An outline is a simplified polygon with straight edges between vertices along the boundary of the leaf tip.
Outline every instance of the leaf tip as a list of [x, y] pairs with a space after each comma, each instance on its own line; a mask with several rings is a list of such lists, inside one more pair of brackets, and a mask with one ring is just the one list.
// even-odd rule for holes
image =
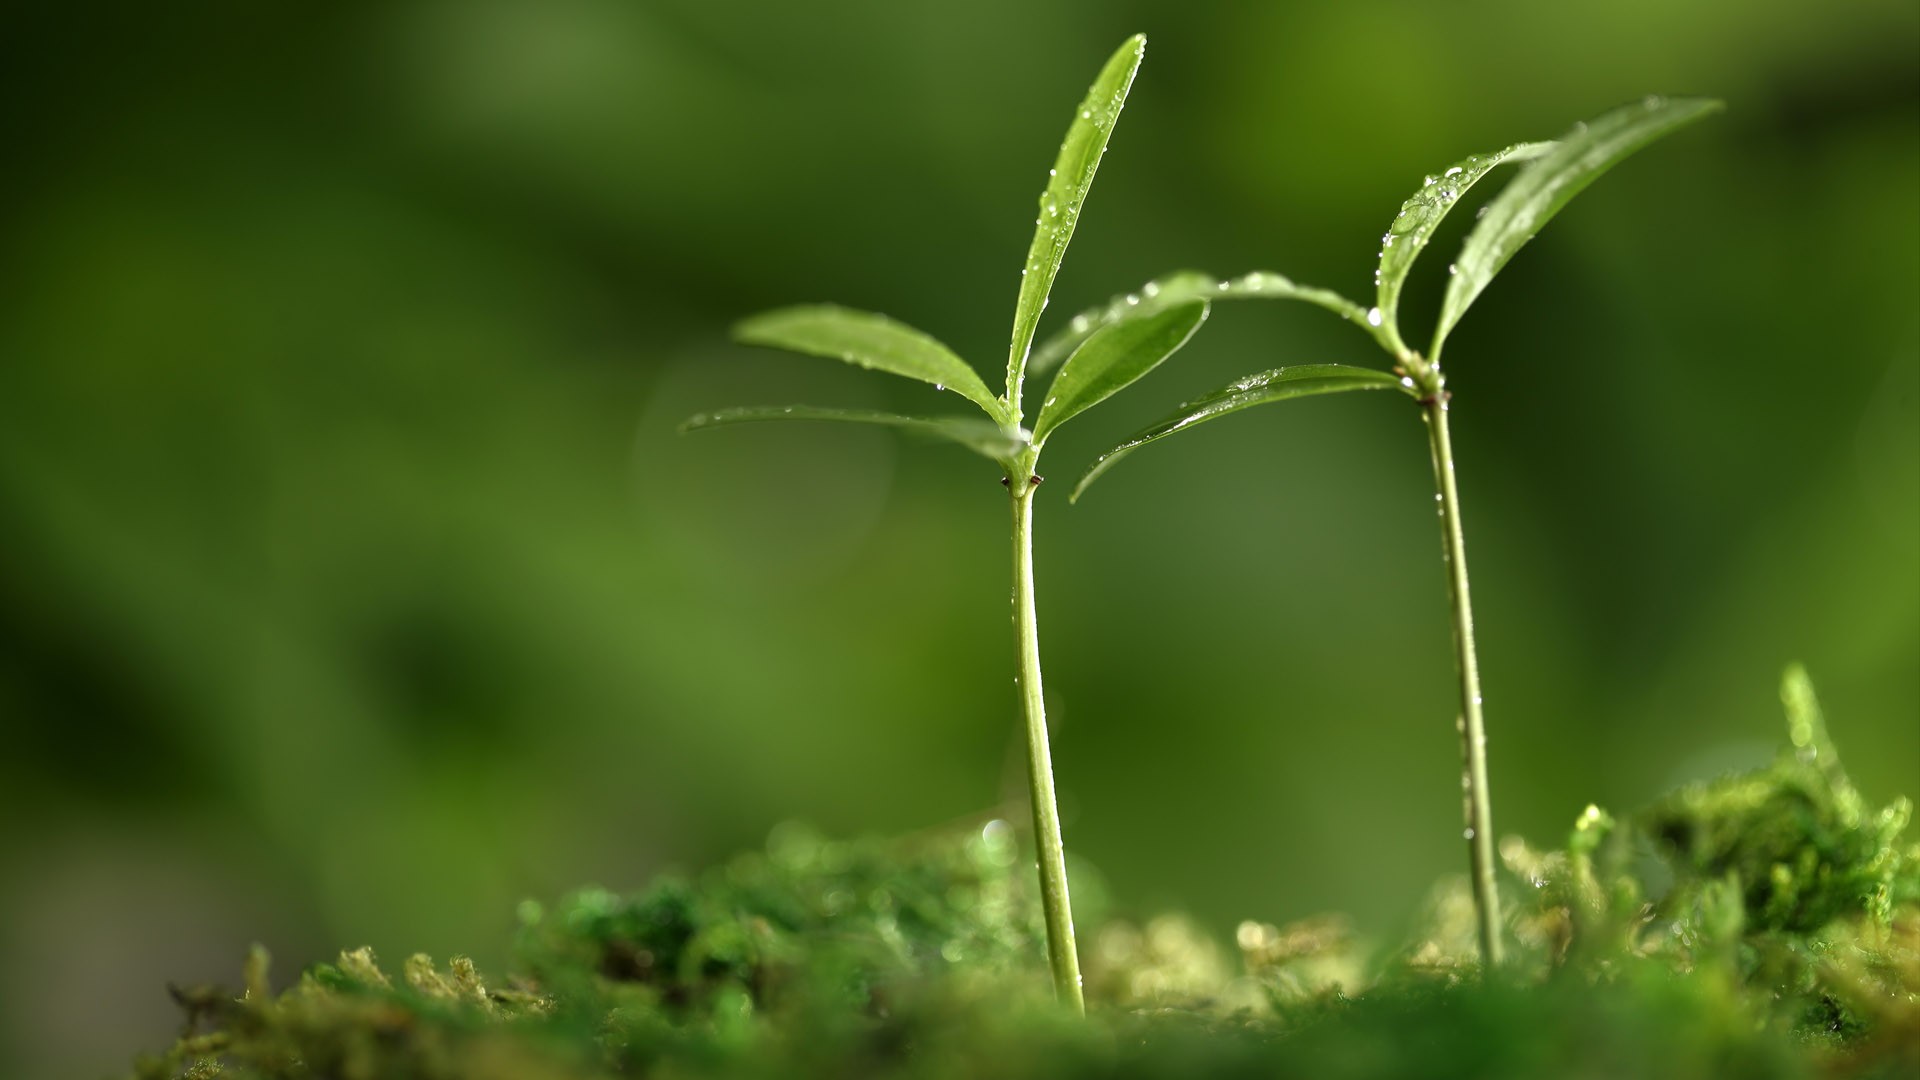
[[1069, 505], [1076, 504], [1098, 478], [1132, 448], [1124, 445], [1099, 456], [1079, 479], [1068, 495]]
[[759, 312], [736, 320], [729, 328], [728, 335], [733, 341], [743, 344], [761, 344], [764, 340], [766, 327], [769, 317], [774, 312]]
[[1657, 94], [1648, 96], [1645, 101], [1651, 108], [1670, 103], [1687, 105], [1705, 112], [1714, 112], [1723, 110], [1727, 104], [1723, 99], [1707, 97], [1687, 96], [1671, 97]]
[[1726, 107], [1725, 101], [1719, 98], [1649, 94], [1641, 100], [1642, 107], [1650, 113], [1663, 111], [1678, 117], [1676, 123], [1682, 125], [1724, 111]]
[[790, 330], [796, 322], [836, 313], [836, 306], [829, 304], [798, 304], [760, 311], [737, 320], [730, 328], [729, 336], [738, 343], [776, 347], [785, 347], [783, 343], [786, 331]]

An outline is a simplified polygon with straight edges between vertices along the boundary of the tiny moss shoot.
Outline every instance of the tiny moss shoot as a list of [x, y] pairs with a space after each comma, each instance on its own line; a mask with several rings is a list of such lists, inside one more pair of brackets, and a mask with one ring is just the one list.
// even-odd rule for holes
[[[1296, 299], [1327, 308], [1367, 331], [1394, 361], [1392, 373], [1341, 365], [1298, 365], [1251, 375], [1187, 405], [1104, 453], [1087, 471], [1072, 494], [1075, 499], [1098, 477], [1136, 449], [1203, 422], [1261, 404], [1318, 394], [1365, 389], [1399, 388], [1418, 403], [1427, 428], [1451, 602], [1459, 689], [1458, 724], [1462, 742], [1464, 819], [1481, 955], [1488, 968], [1501, 964], [1503, 948], [1486, 754], [1486, 735], [1460, 497], [1449, 427], [1450, 392], [1439, 361], [1448, 333], [1493, 277], [1566, 203], [1606, 170], [1652, 141], [1720, 109], [1714, 100], [1649, 97], [1581, 125], [1557, 143], [1528, 143], [1470, 158], [1424, 179], [1421, 189], [1406, 201], [1383, 237], [1375, 279], [1376, 302], [1366, 309], [1327, 290], [1303, 287], [1278, 274], [1257, 273], [1226, 282], [1190, 270], [1168, 276], [1145, 290], [1154, 301], [1142, 309], [1138, 295], [1083, 314], [1043, 350], [1043, 356], [1068, 355], [1080, 335], [1135, 318], [1149, 317], [1162, 306], [1199, 297]], [[1453, 265], [1431, 345], [1424, 355], [1404, 343], [1399, 324], [1399, 295], [1414, 261], [1467, 190], [1495, 167], [1506, 162], [1525, 162], [1515, 179], [1485, 209]]]
[[1144, 52], [1144, 38], [1136, 35], [1114, 52], [1076, 111], [1040, 198], [1033, 239], [1021, 274], [1003, 392], [995, 396], [969, 364], [932, 337], [883, 316], [823, 304], [781, 309], [746, 319], [735, 331], [740, 341], [822, 356], [919, 380], [964, 397], [985, 413], [985, 418], [913, 416], [801, 406], [734, 408], [693, 417], [682, 430], [745, 422], [798, 419], [879, 423], [955, 442], [997, 463], [1010, 496], [1016, 671], [1025, 723], [1030, 797], [1050, 969], [1058, 997], [1076, 1012], [1085, 1011], [1046, 722], [1032, 563], [1033, 503], [1042, 478], [1036, 467], [1047, 438], [1057, 427], [1143, 376], [1180, 348], [1209, 314], [1206, 297], [1161, 306], [1139, 319], [1119, 320], [1075, 340], [1029, 430], [1022, 394], [1038, 321]]

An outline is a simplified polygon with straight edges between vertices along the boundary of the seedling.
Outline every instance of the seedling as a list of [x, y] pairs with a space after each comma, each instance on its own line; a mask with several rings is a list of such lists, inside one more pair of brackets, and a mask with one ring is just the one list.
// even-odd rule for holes
[[1078, 1012], [1084, 1008], [1045, 719], [1032, 570], [1033, 499], [1042, 478], [1035, 468], [1046, 440], [1060, 425], [1145, 375], [1183, 345], [1208, 315], [1210, 297], [1188, 296], [1134, 319], [1117, 319], [1074, 338], [1031, 427], [1026, 429], [1022, 389], [1037, 325], [1098, 166], [1144, 52], [1144, 38], [1137, 35], [1125, 42], [1106, 64], [1076, 112], [1046, 184], [1017, 299], [1003, 394], [994, 395], [971, 366], [934, 338], [883, 316], [824, 305], [783, 308], [746, 319], [734, 333], [743, 342], [822, 356], [927, 382], [965, 398], [985, 413], [985, 418], [915, 416], [803, 406], [733, 408], [692, 417], [681, 430], [769, 420], [833, 420], [889, 425], [958, 443], [998, 464], [1009, 493], [1012, 513], [1013, 611], [1017, 642], [1017, 681], [1025, 713], [1030, 791], [1051, 971], [1057, 995]]
[[[1489, 968], [1501, 963], [1502, 949], [1485, 751], [1485, 732], [1459, 496], [1448, 424], [1450, 398], [1440, 360], [1444, 341], [1463, 314], [1512, 256], [1576, 195], [1610, 167], [1655, 140], [1722, 107], [1713, 100], [1650, 98], [1613, 110], [1553, 143], [1527, 143], [1468, 159], [1424, 180], [1422, 188], [1406, 201], [1381, 241], [1374, 306], [1366, 309], [1332, 292], [1300, 286], [1277, 274], [1257, 273], [1226, 282], [1192, 271], [1170, 275], [1142, 292], [1081, 315], [1036, 354], [1036, 367], [1072, 353], [1082, 339], [1200, 297], [1299, 299], [1328, 309], [1366, 330], [1394, 361], [1392, 372], [1337, 364], [1285, 366], [1243, 378], [1176, 410], [1103, 454], [1079, 481], [1072, 498], [1132, 451], [1190, 427], [1258, 405], [1312, 395], [1354, 390], [1398, 388], [1418, 403], [1427, 424], [1454, 620], [1463, 760], [1464, 815], [1482, 959]], [[1405, 345], [1398, 322], [1400, 293], [1415, 260], [1464, 193], [1499, 164], [1526, 162], [1509, 186], [1486, 206], [1453, 265], [1430, 346], [1424, 355]]]

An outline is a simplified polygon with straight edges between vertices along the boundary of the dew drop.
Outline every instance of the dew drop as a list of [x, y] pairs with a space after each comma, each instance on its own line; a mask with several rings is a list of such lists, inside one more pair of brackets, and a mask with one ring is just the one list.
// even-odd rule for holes
[[1463, 838], [1470, 841], [1474, 839], [1476, 835], [1475, 830], [1470, 827], [1463, 830]]
[[943, 384], [939, 383], [935, 383], [934, 387], [936, 391], [943, 391], [947, 388]]
[[1449, 169], [1442, 175], [1450, 177], [1460, 174], [1465, 170], [1460, 166], [1455, 166]]
[[1383, 319], [1382, 313], [1378, 307], [1373, 307], [1368, 310], [1367, 315], [1367, 320], [1369, 325], [1377, 327], [1382, 325]]

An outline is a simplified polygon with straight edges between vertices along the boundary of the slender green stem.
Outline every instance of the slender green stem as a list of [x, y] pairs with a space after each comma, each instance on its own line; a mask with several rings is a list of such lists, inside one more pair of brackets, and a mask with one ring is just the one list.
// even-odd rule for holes
[[1464, 761], [1464, 814], [1483, 967], [1491, 971], [1502, 961], [1499, 903], [1494, 872], [1494, 851], [1485, 749], [1486, 741], [1461, 514], [1448, 425], [1448, 396], [1435, 368], [1432, 373], [1429, 393], [1423, 398], [1443, 528], [1445, 558], [1455, 621], [1455, 639], [1461, 696], [1459, 721]]
[[1075, 943], [1059, 816], [1055, 797], [1048, 733], [1045, 715], [1034, 598], [1031, 543], [1033, 495], [1037, 481], [1028, 469], [1019, 469], [1009, 475], [1013, 520], [1013, 617], [1017, 632], [1018, 680], [1026, 721], [1029, 783], [1051, 972], [1058, 998], [1080, 1014], [1085, 1008]]

